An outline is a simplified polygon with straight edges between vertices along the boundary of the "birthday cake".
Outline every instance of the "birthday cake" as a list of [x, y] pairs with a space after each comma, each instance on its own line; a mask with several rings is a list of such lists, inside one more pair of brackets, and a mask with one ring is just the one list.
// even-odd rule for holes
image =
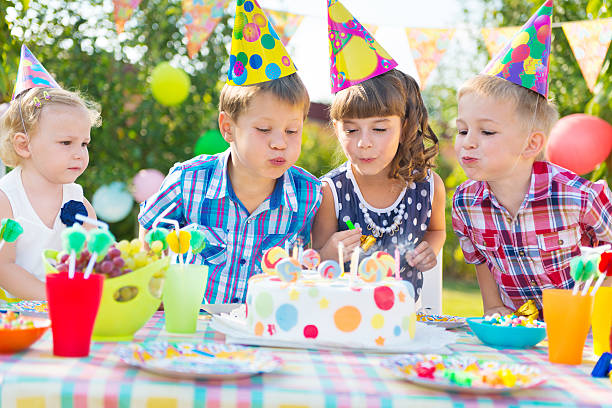
[[[350, 347], [381, 347], [405, 344], [414, 338], [416, 317], [413, 290], [410, 283], [389, 277], [384, 264], [376, 261], [377, 255], [363, 259], [359, 267], [359, 276], [354, 273], [340, 276], [340, 266], [334, 261], [324, 261], [313, 271], [314, 264], [306, 265], [307, 271], [293, 258], [278, 256], [263, 269], [268, 272], [250, 277], [248, 284], [246, 325], [251, 334], [286, 341], [311, 341], [316, 344], [343, 345]], [[270, 257], [264, 256], [265, 263]]]

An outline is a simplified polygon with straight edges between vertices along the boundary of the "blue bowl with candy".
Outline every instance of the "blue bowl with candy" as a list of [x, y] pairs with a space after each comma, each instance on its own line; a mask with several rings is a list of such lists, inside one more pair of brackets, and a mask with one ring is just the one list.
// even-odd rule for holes
[[482, 318], [467, 318], [466, 320], [470, 328], [478, 338], [480, 340], [487, 345], [500, 348], [529, 348], [533, 347], [546, 338], [546, 327], [506, 326], [496, 325]]

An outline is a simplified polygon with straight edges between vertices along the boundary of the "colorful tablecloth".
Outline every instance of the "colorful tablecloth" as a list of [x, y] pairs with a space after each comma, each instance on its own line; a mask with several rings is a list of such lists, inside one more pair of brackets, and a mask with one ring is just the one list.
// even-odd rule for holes
[[[285, 349], [271, 349], [286, 362], [281, 369], [272, 373], [238, 380], [224, 381], [200, 381], [176, 380], [151, 374], [123, 364], [115, 354], [118, 343], [93, 343], [90, 358], [59, 358], [53, 356], [50, 331], [27, 352], [10, 355], [0, 355], [0, 407], [8, 408], [148, 407], [223, 407], [227, 406], [300, 407], [409, 407], [434, 406], [439, 407], [504, 406], [612, 406], [612, 385], [609, 379], [596, 379], [589, 376], [595, 362], [588, 357], [593, 352], [589, 344], [585, 349], [585, 363], [580, 366], [551, 365], [547, 360], [547, 348], [541, 345], [531, 350], [497, 350], [483, 345], [465, 329], [460, 329], [460, 342], [450, 347], [453, 351], [493, 360], [538, 365], [549, 378], [548, 383], [540, 388], [499, 395], [480, 395], [456, 394], [430, 390], [397, 379], [379, 364], [385, 356], [359, 353]], [[223, 335], [208, 329], [206, 317], [201, 315], [197, 337], [171, 337], [163, 331], [163, 315], [158, 312], [136, 336], [135, 341], [162, 339], [183, 340], [197, 338], [203, 341], [223, 341]]]

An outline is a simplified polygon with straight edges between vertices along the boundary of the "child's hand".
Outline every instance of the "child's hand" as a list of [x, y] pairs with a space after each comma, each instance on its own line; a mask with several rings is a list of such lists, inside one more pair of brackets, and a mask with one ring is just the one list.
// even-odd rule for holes
[[323, 259], [333, 259], [338, 260], [338, 246], [341, 241], [344, 246], [343, 256], [344, 262], [348, 262], [355, 248], [360, 245], [361, 231], [360, 227], [355, 229], [342, 231], [332, 234], [325, 246], [322, 248], [321, 253]]
[[497, 313], [503, 316], [513, 313], [514, 312], [510, 309], [502, 305], [498, 306], [496, 306], [488, 308], [484, 310], [484, 316], [489, 316], [495, 313]]
[[422, 241], [413, 251], [407, 251], [405, 255], [406, 260], [410, 266], [417, 268], [420, 271], [426, 271], [433, 268], [437, 263], [437, 257], [435, 253], [427, 241]]

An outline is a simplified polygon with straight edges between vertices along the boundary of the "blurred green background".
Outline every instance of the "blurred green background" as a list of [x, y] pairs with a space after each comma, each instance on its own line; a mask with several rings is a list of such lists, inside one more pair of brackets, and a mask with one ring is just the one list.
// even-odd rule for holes
[[[101, 0], [30, 2], [0, 0], [0, 103], [10, 101], [18, 64], [21, 44], [26, 43], [34, 54], [61, 84], [69, 89], [77, 87], [102, 105], [103, 125], [92, 132], [89, 169], [78, 179], [89, 199], [100, 186], [117, 180], [129, 182], [139, 169], [154, 168], [166, 174], [172, 164], [193, 157], [196, 142], [207, 130], [216, 129], [218, 96], [223, 83], [222, 75], [227, 69], [227, 50], [233, 22], [230, 16], [224, 16], [200, 52], [191, 59], [187, 56], [180, 0], [143, 0], [132, 18], [126, 33], [117, 35], [111, 9]], [[465, 264], [451, 225], [450, 204], [454, 190], [466, 178], [454, 157], [452, 148], [456, 111], [455, 88], [433, 83], [423, 92], [433, 127], [440, 139], [440, 154], [437, 160], [437, 170], [445, 182], [447, 193], [447, 239], [444, 250], [445, 312], [467, 315], [482, 313], [481, 305], [473, 268]], [[583, 111], [612, 122], [612, 82], [609, 50], [594, 93], [589, 91], [561, 28], [554, 27], [550, 79], [550, 94], [563, 116]], [[304, 127], [302, 154], [298, 164], [319, 177], [342, 162], [343, 158], [329, 126], [311, 120]], [[186, 101], [175, 107], [163, 107], [152, 97], [149, 80], [152, 69], [165, 60], [185, 69], [191, 80], [191, 89]], [[482, 26], [520, 26], [540, 7], [542, 0], [480, 0], [486, 11]], [[591, 0], [587, 2], [564, 1], [554, 3], [554, 21], [570, 21], [612, 17], [608, 0]], [[110, 225], [118, 239], [136, 237], [138, 205], [125, 220]], [[607, 164], [603, 164], [586, 178], [610, 178]], [[440, 67], [438, 78], [457, 76], [456, 67]], [[486, 49], [481, 42], [479, 52], [488, 60]], [[469, 11], [465, 9], [465, 22], [469, 20]], [[473, 67], [475, 73], [482, 67]]]

